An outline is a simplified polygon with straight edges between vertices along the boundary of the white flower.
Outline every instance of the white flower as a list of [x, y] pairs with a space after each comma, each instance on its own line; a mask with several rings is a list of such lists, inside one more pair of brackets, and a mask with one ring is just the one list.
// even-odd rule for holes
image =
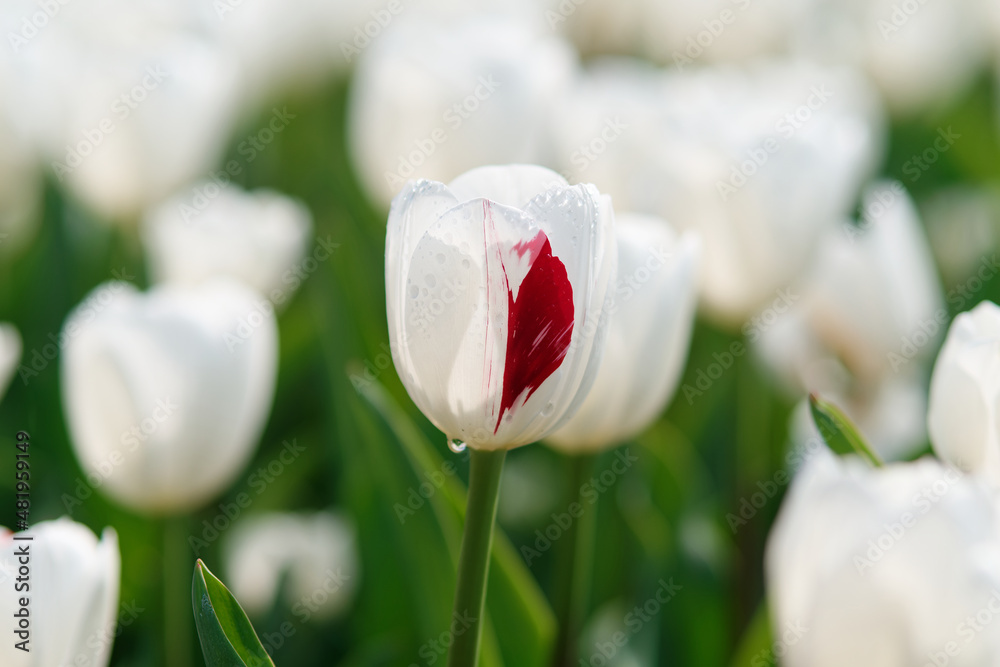
[[[238, 74], [235, 64], [211, 39], [203, 22], [189, 3], [163, 3], [150, 0], [78, 0], [58, 4], [57, 13], [15, 49], [14, 60], [22, 122], [29, 127], [57, 180], [103, 217], [124, 221], [132, 220], [150, 203], [158, 201], [215, 166], [226, 146], [236, 110]], [[0, 27], [5, 35], [22, 33], [22, 21], [40, 11], [36, 3], [17, 0], [0, 11]]]
[[820, 667], [848, 665], [890, 667], [931, 664], [984, 667], [1000, 662], [1000, 622], [976, 624], [975, 617], [981, 612], [994, 619], [1000, 611], [1000, 526], [990, 493], [978, 481], [928, 458], [914, 463], [891, 464], [883, 469], [871, 469], [857, 459], [835, 459], [826, 449], [813, 454], [795, 479], [768, 540], [765, 565], [774, 632], [784, 649], [781, 661], [785, 667]]
[[603, 359], [592, 389], [576, 414], [546, 441], [558, 448], [571, 452], [593, 450], [618, 444], [642, 431], [660, 414], [674, 393], [686, 360], [694, 318], [697, 287], [696, 278], [700, 246], [696, 236], [689, 232], [679, 239], [663, 219], [633, 214], [619, 214], [616, 218], [618, 253], [618, 276]]
[[985, 300], [969, 312], [958, 315], [949, 329], [947, 338], [935, 364], [931, 381], [928, 427], [935, 451], [942, 458], [964, 469], [982, 472], [995, 486], [1000, 486], [1000, 423], [997, 418], [1000, 407], [1000, 306]]
[[947, 103], [972, 83], [987, 53], [988, 37], [986, 22], [978, 11], [979, 0], [950, 0], [946, 2], [901, 2], [897, 0], [807, 0], [793, 3], [788, 12], [796, 15], [792, 37], [793, 50], [813, 58], [857, 67], [867, 72], [877, 84], [893, 111], [908, 113]]
[[757, 352], [792, 392], [815, 391], [842, 407], [884, 457], [894, 458], [925, 442], [924, 368], [944, 330], [947, 313], [936, 270], [913, 203], [900, 183], [881, 183], [869, 189], [864, 200], [862, 221], [856, 226], [846, 222], [824, 234], [813, 268], [788, 290], [795, 299], [786, 313], [766, 312], [752, 319], [743, 329]]
[[541, 36], [516, 19], [482, 16], [459, 20], [438, 20], [420, 16], [393, 24], [361, 56], [353, 79], [347, 131], [353, 158], [363, 183], [378, 203], [388, 202], [411, 176], [446, 182], [470, 169], [486, 164], [543, 162], [547, 156], [548, 112], [572, 77], [574, 58], [569, 46], [553, 35]]
[[731, 326], [740, 323], [767, 303], [807, 265], [820, 234], [848, 214], [855, 201], [858, 189], [880, 153], [881, 119], [874, 94], [851, 72], [816, 68], [803, 64], [759, 64], [747, 70], [717, 68], [688, 73], [668, 73], [630, 61], [609, 61], [595, 67], [559, 110], [555, 127], [562, 166], [570, 170], [572, 178], [592, 182], [612, 197], [618, 209], [657, 214], [683, 230], [698, 230], [704, 245], [700, 291], [707, 314]]
[[[194, 285], [213, 277], [228, 276], [241, 281], [267, 296], [277, 293], [284, 300], [286, 290], [290, 294], [291, 273], [306, 251], [312, 226], [311, 213], [299, 202], [271, 191], [261, 190], [250, 193], [233, 186], [221, 188], [216, 196], [197, 207], [192, 206], [187, 196], [170, 199], [146, 215], [142, 231], [152, 277], [155, 282]], [[203, 184], [195, 190], [208, 193]]]
[[267, 418], [274, 391], [277, 368], [277, 327], [269, 303], [239, 283], [219, 281], [193, 288], [159, 287], [142, 294], [126, 283], [107, 283], [97, 288], [68, 316], [62, 335], [66, 341], [61, 365], [63, 401], [72, 443], [83, 470], [101, 480], [100, 489], [126, 505], [145, 512], [176, 512], [198, 507], [230, 484], [251, 456]]
[[389, 215], [386, 254], [386, 290], [390, 343], [396, 370], [414, 402], [444, 434], [479, 449], [507, 449], [541, 440], [572, 415], [586, 396], [598, 368], [617, 253], [611, 202], [591, 185], [569, 186], [559, 175], [538, 166], [479, 167], [447, 185], [426, 181], [411, 182], [395, 199]]
[[344, 611], [351, 600], [358, 583], [359, 566], [354, 527], [350, 522], [334, 514], [324, 512], [311, 515], [275, 513], [252, 516], [237, 524], [225, 545], [225, 557], [228, 585], [240, 604], [251, 614], [262, 615], [269, 611], [275, 603], [283, 577], [287, 575], [288, 581], [284, 592], [287, 605], [298, 618], [330, 618]]
[[16, 328], [11, 324], [0, 323], [0, 399], [1, 401], [7, 388], [16, 371], [22, 352], [22, 343], [21, 338]]
[[[41, 522], [16, 537], [30, 536], [32, 540], [19, 540], [0, 527], [0, 580], [6, 590], [0, 597], [0, 613], [8, 624], [7, 636], [0, 649], [0, 661], [6, 667], [62, 667], [66, 665], [87, 665], [91, 667], [107, 667], [114, 639], [119, 597], [120, 561], [117, 536], [113, 528], [106, 528], [99, 542], [89, 528], [64, 517], [58, 520]], [[14, 647], [25, 638], [16, 634], [21, 596], [27, 597], [30, 628], [26, 653]], [[30, 571], [24, 589], [14, 587], [21, 564], [26, 564]], [[25, 562], [24, 549], [28, 551]]]

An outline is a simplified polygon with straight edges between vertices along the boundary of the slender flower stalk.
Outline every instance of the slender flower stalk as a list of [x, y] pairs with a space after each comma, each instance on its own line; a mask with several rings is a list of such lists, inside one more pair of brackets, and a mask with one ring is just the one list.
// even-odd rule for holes
[[465, 526], [460, 556], [454, 608], [454, 613], [472, 618], [472, 625], [467, 631], [455, 637], [448, 658], [448, 667], [474, 667], [478, 663], [479, 645], [481, 639], [491, 550], [501, 475], [507, 450], [487, 451], [472, 450], [470, 458], [470, 474]]

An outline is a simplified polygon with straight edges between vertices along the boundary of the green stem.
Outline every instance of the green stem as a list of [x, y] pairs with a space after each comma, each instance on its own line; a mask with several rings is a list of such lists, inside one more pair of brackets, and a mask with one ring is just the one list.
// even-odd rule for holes
[[190, 574], [193, 568], [193, 560], [189, 551], [186, 547], [186, 519], [179, 517], [170, 517], [163, 520], [163, 532], [164, 544], [162, 553], [163, 557], [163, 640], [164, 660], [166, 667], [189, 667], [191, 653], [192, 637], [191, 627], [193, 623], [190, 593]]
[[473, 619], [470, 627], [455, 636], [448, 658], [447, 667], [475, 667], [478, 661], [479, 647], [482, 631], [492, 538], [495, 520], [501, 473], [507, 450], [493, 451], [471, 450], [468, 498], [464, 531], [460, 555], [454, 607], [455, 617], [467, 616]]
[[561, 544], [556, 561], [556, 579], [552, 597], [559, 628], [552, 667], [571, 667], [575, 665], [579, 634], [588, 600], [593, 564], [594, 536], [597, 506], [588, 506], [580, 501], [580, 491], [592, 471], [595, 457], [591, 455], [569, 456], [569, 481], [566, 508], [576, 502], [583, 507], [583, 514], [571, 524], [561, 537]]

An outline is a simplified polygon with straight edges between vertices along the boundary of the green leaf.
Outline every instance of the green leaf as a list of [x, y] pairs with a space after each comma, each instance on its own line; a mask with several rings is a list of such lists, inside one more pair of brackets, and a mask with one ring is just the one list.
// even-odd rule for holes
[[816, 425], [828, 446], [838, 455], [856, 454], [874, 467], [881, 467], [884, 463], [863, 438], [856, 427], [844, 413], [833, 404], [823, 401], [814, 394], [810, 394], [809, 400], [811, 412]]
[[742, 667], [755, 664], [774, 665], [773, 646], [773, 636], [767, 599], [761, 601], [740, 640], [730, 662], [731, 667]]
[[207, 667], [274, 667], [273, 663], [263, 647], [246, 615], [233, 595], [208, 569], [199, 558], [195, 567], [192, 589], [192, 597], [195, 619]]

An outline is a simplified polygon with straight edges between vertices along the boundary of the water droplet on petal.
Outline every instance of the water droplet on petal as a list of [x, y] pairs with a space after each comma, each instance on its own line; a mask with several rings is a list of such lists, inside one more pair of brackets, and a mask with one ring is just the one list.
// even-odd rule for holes
[[436, 254], [436, 259], [439, 264], [444, 264], [446, 260], [445, 254], [441, 253]]
[[436, 285], [436, 277], [432, 274], [426, 274], [425, 279], [426, 285], [431, 288], [434, 288]]
[[411, 298], [417, 298], [419, 294], [419, 288], [415, 285], [411, 285], [409, 289], [409, 294]]
[[457, 438], [448, 438], [447, 444], [450, 450], [455, 453], [461, 453], [465, 451], [467, 447], [466, 443], [461, 440]]
[[553, 402], [548, 402], [541, 411], [541, 416], [546, 417], [550, 416], [553, 412], [555, 407]]

